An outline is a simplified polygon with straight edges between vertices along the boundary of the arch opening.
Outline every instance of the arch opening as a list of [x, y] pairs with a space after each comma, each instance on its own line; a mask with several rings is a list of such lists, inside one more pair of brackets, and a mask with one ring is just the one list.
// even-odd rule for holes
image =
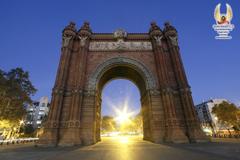
[[[145, 138], [150, 136], [149, 121], [149, 117], [148, 119], [149, 113], [149, 106], [148, 99], [145, 93], [147, 92], [146, 78], [138, 71], [131, 66], [125, 65], [121, 65], [117, 64], [119, 65], [113, 65], [102, 72], [96, 84], [96, 90], [98, 94], [96, 102], [96, 112], [97, 110], [96, 119], [96, 138], [98, 142], [101, 138], [101, 124], [102, 120], [103, 120], [101, 115], [102, 107], [102, 94], [103, 90], [108, 83], [114, 80], [119, 79], [126, 79], [130, 81], [135, 84], [138, 89], [140, 94], [139, 98], [140, 104], [140, 109], [141, 111], [138, 117], [141, 116], [140, 119], [142, 123], [142, 128], [144, 129], [138, 129], [138, 131], [141, 130], [141, 132], [135, 133], [141, 135], [143, 131], [144, 140], [148, 138]], [[118, 125], [118, 133], [121, 132], [120, 134], [124, 132], [126, 132], [124, 134], [132, 132], [130, 130], [126, 130], [126, 131], [121, 130], [121, 126], [120, 124], [120, 129]], [[137, 119], [137, 115], [135, 115], [136, 117], [135, 118]]]
[[143, 78], [137, 71], [130, 67], [126, 66], [115, 66], [105, 72], [104, 73], [101, 77], [98, 83], [97, 84], [97, 91], [98, 89], [99, 93], [102, 93], [104, 86], [110, 82], [115, 79], [125, 79], [129, 80], [135, 84], [138, 88], [140, 92], [141, 96], [145, 93], [146, 89], [146, 86], [145, 81]]
[[138, 88], [134, 83], [127, 79], [121, 79], [116, 79], [108, 81], [104, 86], [102, 91], [101, 116], [101, 124], [100, 131], [101, 137], [115, 136], [116, 137], [124, 135], [125, 136], [130, 136], [134, 135], [135, 136], [142, 137], [143, 130], [142, 125], [141, 103], [140, 102], [140, 92]]

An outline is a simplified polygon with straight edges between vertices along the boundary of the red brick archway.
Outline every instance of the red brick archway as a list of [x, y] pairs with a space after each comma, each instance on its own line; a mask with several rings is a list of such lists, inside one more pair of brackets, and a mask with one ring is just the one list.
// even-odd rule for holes
[[140, 91], [144, 126], [144, 139], [157, 143], [164, 142], [191, 142], [208, 141], [200, 128], [194, 109], [190, 88], [188, 84], [180, 56], [176, 29], [167, 22], [163, 31], [153, 22], [148, 33], [128, 33], [123, 30], [118, 30], [113, 33], [92, 33], [88, 23], [86, 23], [77, 31], [74, 23], [70, 23], [63, 31], [63, 35], [62, 52], [55, 84], [52, 93], [52, 98], [50, 112], [48, 119], [44, 127], [44, 134], [40, 138], [39, 145], [75, 145], [80, 144], [87, 145], [97, 143], [100, 139], [100, 121], [101, 99], [101, 92], [103, 87], [109, 80], [120, 77], [129, 79], [137, 85]]
[[[116, 57], [108, 59], [104, 62], [98, 65], [94, 71], [89, 78], [88, 83], [88, 90], [93, 90], [97, 97], [89, 98], [97, 102], [94, 107], [96, 111], [96, 125], [94, 129], [97, 129], [93, 133], [95, 134], [97, 141], [100, 140], [100, 126], [101, 100], [101, 96], [102, 90], [105, 84], [112, 79], [121, 78], [129, 79], [131, 81], [136, 84], [139, 89], [141, 97], [141, 104], [143, 113], [143, 117], [144, 139], [148, 140], [152, 140], [150, 134], [151, 136], [150, 115], [150, 105], [149, 103], [151, 98], [147, 95], [149, 91], [154, 92], [154, 90], [157, 86], [155, 79], [148, 69], [144, 65], [137, 61], [126, 57]], [[87, 112], [83, 112], [82, 117], [84, 122], [84, 119], [89, 116], [83, 114]], [[89, 134], [86, 134], [86, 140], [89, 135]], [[82, 124], [88, 124], [85, 122]], [[87, 128], [90, 130], [93, 128]], [[162, 118], [163, 121], [163, 117]]]

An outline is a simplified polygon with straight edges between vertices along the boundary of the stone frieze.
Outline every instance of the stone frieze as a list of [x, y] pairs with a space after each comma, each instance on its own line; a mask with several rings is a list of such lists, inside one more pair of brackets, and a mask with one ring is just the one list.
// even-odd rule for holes
[[115, 42], [109, 42], [105, 41], [97, 42], [96, 41], [90, 42], [89, 49], [89, 51], [112, 51], [116, 50], [137, 51], [148, 51], [152, 50], [152, 46], [151, 42], [147, 41], [140, 41], [126, 42], [120, 39], [121, 40], [119, 40]]

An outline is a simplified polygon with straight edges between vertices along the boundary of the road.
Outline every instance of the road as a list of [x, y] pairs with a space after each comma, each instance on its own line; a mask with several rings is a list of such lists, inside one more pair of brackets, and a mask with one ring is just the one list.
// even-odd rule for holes
[[144, 141], [139, 137], [104, 137], [101, 142], [91, 146], [79, 147], [80, 146], [70, 147], [44, 148], [38, 147], [34, 147], [34, 144], [24, 144], [4, 146], [0, 146], [0, 159], [3, 160], [70, 160], [135, 160], [172, 160], [176, 159], [183, 160], [221, 160], [240, 159], [240, 140], [236, 141], [230, 140], [221, 141], [221, 139], [215, 139], [214, 142], [208, 143], [186, 144], [154, 144], [148, 141]]

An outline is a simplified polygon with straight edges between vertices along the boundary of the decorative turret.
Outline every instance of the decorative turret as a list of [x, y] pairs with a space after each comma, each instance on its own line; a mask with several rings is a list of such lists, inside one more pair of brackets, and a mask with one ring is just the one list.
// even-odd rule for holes
[[75, 35], [77, 30], [76, 31], [75, 24], [74, 22], [70, 22], [69, 25], [66, 26], [63, 31], [63, 35], [70, 36], [71, 36]]
[[78, 33], [80, 36], [90, 36], [92, 34], [92, 30], [91, 30], [89, 22], [84, 22], [84, 23], [79, 30]]
[[162, 46], [162, 41], [163, 35], [162, 31], [158, 25], [157, 26], [156, 22], [152, 22], [151, 25], [151, 26], [149, 30], [149, 34], [151, 38], [153, 41], [152, 41], [154, 46]]
[[174, 27], [169, 23], [171, 22], [167, 22], [163, 25], [165, 26], [163, 31], [165, 36], [165, 37], [170, 39], [172, 45], [177, 46], [178, 46], [178, 38], [177, 29], [176, 31], [175, 27]]
[[162, 31], [158, 25], [157, 26], [156, 22], [151, 22], [151, 26], [149, 30], [149, 33], [151, 37], [160, 36], [162, 36]]
[[75, 23], [74, 22], [70, 22], [68, 26], [65, 27], [62, 33], [63, 33], [62, 36], [62, 45], [63, 47], [67, 47], [71, 39], [74, 39], [72, 38], [76, 35], [76, 31], [77, 31], [75, 27]]
[[165, 22], [164, 25], [165, 26], [163, 32], [164, 30], [165, 35], [168, 36], [177, 36], [177, 32], [176, 28], [171, 25], [170, 22]]
[[80, 40], [80, 45], [81, 47], [85, 46], [87, 40], [88, 40], [92, 33], [92, 31], [90, 27], [89, 22], [84, 22], [84, 23], [80, 29], [79, 29], [78, 33], [78, 37]]

